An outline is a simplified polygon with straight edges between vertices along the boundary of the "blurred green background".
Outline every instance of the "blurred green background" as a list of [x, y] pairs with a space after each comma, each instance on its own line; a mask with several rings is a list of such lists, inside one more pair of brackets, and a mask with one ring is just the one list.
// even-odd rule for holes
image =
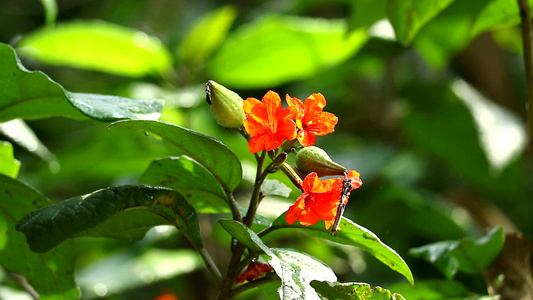
[[[525, 84], [518, 15], [515, 1], [456, 0], [439, 1], [443, 7], [409, 29], [401, 28], [403, 8], [399, 1], [374, 0], [204, 1], [79, 0], [75, 1], [58, 0], [56, 22], [52, 9], [47, 15], [41, 2], [34, 0], [0, 1], [0, 42], [12, 44], [28, 69], [43, 71], [69, 91], [115, 95], [141, 99], [165, 99], [162, 119], [223, 140], [243, 161], [244, 178], [236, 197], [245, 202], [254, 177], [254, 160], [243, 138], [216, 125], [205, 101], [204, 83], [213, 79], [245, 97], [261, 98], [269, 89], [303, 99], [318, 91], [327, 98], [326, 110], [340, 118], [334, 134], [318, 138], [316, 145], [326, 150], [334, 161], [359, 172], [365, 185], [353, 192], [345, 216], [372, 231], [406, 260], [417, 280], [445, 279], [433, 266], [408, 254], [409, 249], [437, 241], [479, 236], [491, 227], [502, 226], [506, 232], [533, 233], [533, 176], [526, 150]], [[55, 118], [27, 122], [44, 147], [39, 152], [5, 133], [2, 139], [13, 142], [21, 168], [18, 177], [54, 200], [61, 200], [109, 186], [135, 182], [152, 160], [173, 154], [163, 145], [142, 133], [107, 127], [106, 123]], [[172, 292], [180, 299], [212, 299], [217, 294], [200, 260], [176, 231], [157, 227], [141, 241], [121, 241], [102, 239], [77, 239], [77, 279], [85, 299], [152, 299], [164, 292]], [[341, 281], [358, 281], [388, 287], [406, 280], [367, 254], [353, 248], [321, 242], [300, 232], [284, 231], [268, 236], [265, 242], [270, 247], [283, 246], [305, 251], [331, 266]], [[229, 257], [229, 237], [215, 222], [221, 215], [200, 215], [201, 226], [216, 263], [224, 269]], [[273, 219], [287, 209], [299, 194], [294, 188], [290, 199], [270, 198], [263, 202], [259, 213]], [[455, 278], [475, 294], [487, 294], [481, 274], [462, 274]], [[14, 282], [0, 273], [0, 289], [16, 290]], [[260, 299], [261, 295], [254, 292], [242, 295], [240, 299]], [[272, 177], [291, 185], [280, 173]]]

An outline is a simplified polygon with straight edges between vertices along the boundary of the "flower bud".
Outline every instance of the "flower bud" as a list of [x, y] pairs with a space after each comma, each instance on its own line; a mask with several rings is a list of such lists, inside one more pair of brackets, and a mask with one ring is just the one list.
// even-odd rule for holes
[[306, 174], [314, 172], [320, 177], [324, 176], [337, 175], [343, 175], [347, 170], [342, 166], [332, 161], [326, 152], [320, 148], [314, 146], [310, 146], [301, 149], [296, 155], [295, 163], [299, 170]]
[[237, 128], [241, 127], [245, 118], [243, 107], [243, 99], [238, 94], [211, 80], [206, 83], [206, 98], [208, 103], [210, 104], [211, 110], [216, 121], [221, 126], [229, 128]]

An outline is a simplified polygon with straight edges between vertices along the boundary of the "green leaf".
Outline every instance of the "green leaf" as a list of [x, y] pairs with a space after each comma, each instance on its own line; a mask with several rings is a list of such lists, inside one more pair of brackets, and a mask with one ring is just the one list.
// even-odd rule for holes
[[[24, 232], [28, 243], [33, 251], [40, 252], [45, 252], [58, 245], [68, 238], [106, 222], [117, 214], [125, 210], [142, 207], [163, 217], [167, 222], [158, 224], [172, 224], [174, 217], [158, 210], [157, 205], [171, 207], [175, 215], [176, 225], [184, 235], [195, 245], [203, 245], [203, 240], [200, 234], [197, 216], [191, 205], [178, 193], [169, 189], [158, 188], [142, 185], [127, 185], [103, 189], [83, 196], [75, 197], [34, 211], [22, 218], [17, 226], [17, 230]], [[139, 227], [146, 229], [146, 223], [137, 220], [131, 230], [140, 230]], [[124, 222], [125, 218], [118, 218], [113, 220]], [[147, 219], [147, 223], [152, 222], [152, 219]], [[124, 226], [124, 223], [113, 226]]]
[[364, 29], [348, 32], [346, 22], [342, 20], [330, 20], [270, 15], [243, 26], [231, 34], [208, 64], [208, 72], [213, 79], [227, 86], [243, 88], [261, 88], [274, 86], [294, 80], [308, 78], [324, 69], [341, 63], [356, 53], [367, 40], [367, 35]]
[[187, 34], [177, 50], [177, 55], [180, 60], [193, 64], [204, 62], [211, 53], [223, 40], [226, 36], [237, 14], [236, 8], [230, 5], [227, 5], [211, 12], [204, 16], [196, 22]]
[[291, 249], [268, 248], [255, 233], [241, 223], [233, 220], [219, 220], [221, 226], [236, 239], [254, 252], [263, 252], [270, 257], [269, 263], [281, 280], [281, 287], [277, 289], [280, 299], [321, 299], [310, 284], [312, 280], [323, 281], [337, 281], [336, 277], [332, 270], [321, 262], [312, 257]]
[[402, 295], [396, 293], [392, 293], [388, 290], [380, 287], [371, 288], [370, 284], [352, 282], [348, 283], [337, 283], [315, 282], [310, 283], [321, 295], [327, 299], [342, 300], [358, 299], [359, 300], [406, 300]]
[[65, 243], [45, 254], [40, 254], [32, 252], [25, 241], [23, 234], [15, 230], [15, 224], [24, 215], [38, 208], [49, 204], [49, 200], [39, 192], [19, 181], [6, 176], [0, 175], [0, 221], [0, 265], [8, 271], [20, 274], [25, 277], [27, 281], [35, 290], [43, 300], [67, 300], [78, 299], [78, 290], [73, 276], [74, 264], [73, 246], [72, 242]]
[[372, 232], [348, 219], [343, 216], [340, 226], [341, 230], [336, 232], [335, 235], [331, 235], [330, 232], [325, 230], [323, 221], [311, 226], [305, 226], [298, 223], [291, 225], [286, 222], [284, 213], [274, 221], [268, 231], [276, 230], [286, 228], [299, 228], [313, 235], [314, 236], [342, 244], [355, 246], [369, 253], [388, 266], [393, 270], [401, 274], [409, 280], [413, 284], [413, 277], [409, 268], [402, 258], [392, 249], [382, 242]]
[[6, 121], [17, 118], [30, 119], [39, 119], [57, 116], [82, 120], [89, 118], [107, 121], [127, 118], [138, 119], [155, 119], [159, 117], [163, 104], [162, 100], [137, 100], [119, 97], [91, 94], [71, 93], [65, 90], [45, 74], [38, 71], [27, 71], [18, 59], [14, 50], [8, 45], [0, 43], [0, 122]]
[[410, 249], [410, 254], [418, 258], [422, 258], [431, 263], [442, 273], [449, 279], [453, 278], [456, 273], [460, 270], [469, 273], [481, 273], [498, 255], [503, 245], [504, 239], [503, 229], [500, 227], [492, 229], [485, 235], [476, 240], [469, 238], [452, 241], [444, 241], [416, 248]]
[[349, 22], [350, 29], [357, 29], [361, 27], [367, 27], [371, 25], [377, 21], [383, 19], [387, 16], [386, 7], [387, 0], [356, 0], [352, 2], [352, 12], [350, 18], [350, 24]]
[[159, 39], [149, 36], [143, 32], [101, 21], [77, 21], [75, 22], [59, 24], [53, 27], [43, 28], [24, 37], [18, 45], [21, 54], [35, 59], [43, 63], [54, 65], [61, 65], [122, 75], [136, 77], [155, 74], [163, 74], [172, 68], [171, 56], [169, 52]]
[[10, 142], [0, 141], [0, 173], [7, 175], [13, 178], [17, 177], [20, 166], [20, 161], [14, 158], [13, 148]]
[[198, 213], [211, 213], [228, 212], [229, 210], [224, 192], [220, 184], [210, 172], [197, 162], [186, 156], [170, 157], [157, 160], [152, 162], [140, 178], [139, 183], [147, 184], [153, 186], [157, 186], [168, 187], [181, 193], [185, 198], [195, 209]]
[[[518, 24], [520, 21], [517, 2], [513, 0], [494, 0], [490, 1], [482, 0], [469, 0], [467, 1], [456, 1], [451, 4], [440, 14], [426, 25], [420, 32], [414, 42], [415, 46], [429, 65], [435, 68], [442, 68], [449, 60], [450, 56], [468, 45], [469, 42], [478, 35], [489, 30], [499, 29]], [[533, 9], [533, 0], [529, 0], [529, 4]]]
[[165, 141], [176, 147], [182, 152], [204, 166], [208, 170], [210, 171], [226, 190], [232, 191], [238, 186], [242, 177], [242, 169], [239, 160], [234, 153], [230, 151], [228, 147], [221, 142], [213, 138], [204, 135], [189, 129], [172, 124], [163, 122], [151, 121], [119, 121], [109, 126], [141, 130], [155, 134]]
[[278, 196], [287, 198], [289, 197], [292, 190], [286, 185], [283, 183], [277, 180], [272, 180], [268, 179], [263, 182], [263, 183], [261, 187], [261, 192], [262, 192], [264, 196]]
[[455, 0], [389, 0], [388, 5], [388, 13], [389, 19], [395, 31], [396, 37], [398, 41], [405, 45], [409, 44], [413, 39], [421, 28], [429, 21], [437, 15]]

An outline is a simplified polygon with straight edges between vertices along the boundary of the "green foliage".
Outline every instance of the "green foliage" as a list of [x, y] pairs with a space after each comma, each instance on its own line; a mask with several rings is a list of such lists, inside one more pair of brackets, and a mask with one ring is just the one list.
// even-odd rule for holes
[[0, 173], [7, 175], [11, 177], [16, 178], [19, 171], [20, 166], [20, 162], [14, 158], [12, 145], [8, 142], [0, 141]]
[[279, 298], [284, 300], [301, 298], [310, 299], [319, 299], [318, 295], [310, 284], [312, 280], [335, 282], [337, 278], [331, 269], [316, 259], [303, 253], [289, 249], [271, 248], [267, 247], [255, 233], [241, 223], [230, 220], [220, 220], [219, 222], [225, 230], [229, 232], [233, 237], [245, 245], [254, 252], [264, 252], [269, 258], [269, 263], [281, 280], [281, 286], [278, 290]]
[[312, 286], [324, 297], [328, 299], [349, 300], [350, 299], [371, 300], [375, 299], [392, 300], [406, 300], [402, 295], [396, 293], [392, 293], [388, 290], [379, 287], [371, 288], [369, 284], [355, 283], [341, 283], [333, 284], [322, 282], [312, 282]]
[[453, 241], [444, 241], [424, 246], [417, 248], [411, 249], [410, 254], [416, 257], [422, 258], [431, 263], [450, 280], [459, 270], [464, 272], [473, 273], [481, 273], [496, 257], [502, 248], [504, 241], [503, 229], [499, 227], [493, 229], [483, 236], [476, 240], [469, 238]]
[[224, 190], [232, 191], [237, 187], [241, 180], [242, 172], [239, 161], [235, 154], [228, 149], [226, 145], [215, 139], [201, 134], [185, 128], [168, 123], [152, 121], [119, 121], [111, 125], [111, 127], [121, 127], [146, 131], [154, 134], [178, 149], [183, 153], [202, 164], [206, 169], [210, 171], [217, 180], [223, 186]]
[[340, 226], [341, 230], [332, 235], [328, 232], [324, 230], [324, 223], [320, 222], [311, 226], [304, 226], [296, 223], [292, 225], [285, 222], [285, 213], [276, 219], [268, 230], [270, 231], [285, 228], [298, 228], [303, 230], [314, 236], [342, 244], [355, 246], [369, 253], [391, 268], [404, 276], [412, 283], [415, 282], [409, 268], [402, 258], [392, 249], [379, 240], [372, 232], [348, 219], [343, 217]]
[[455, 0], [388, 0], [388, 14], [390, 21], [394, 28], [398, 41], [404, 44], [409, 44], [413, 39], [421, 28], [429, 21], [437, 15]]
[[363, 30], [348, 32], [346, 23], [340, 19], [335, 21], [284, 16], [269, 15], [242, 27], [230, 35], [209, 63], [208, 68], [209, 74], [218, 81], [229, 86], [243, 88], [259, 88], [272, 87], [290, 81], [310, 77], [327, 67], [341, 63], [358, 51], [368, 38]]
[[117, 120], [127, 118], [138, 119], [151, 118], [158, 118], [164, 104], [159, 100], [135, 100], [119, 97], [92, 94], [74, 93], [68, 92], [42, 72], [32, 72], [25, 69], [20, 63], [14, 51], [10, 46], [0, 43], [0, 121], [7, 121], [15, 118], [38, 119], [59, 116], [82, 120], [88, 117], [105, 121]]
[[[44, 300], [64, 300], [77, 299], [79, 293], [74, 278], [74, 266], [73, 243], [69, 241], [46, 253], [36, 253], [31, 251], [24, 238], [23, 234], [15, 230], [15, 224], [25, 215], [38, 208], [43, 207], [49, 204], [49, 200], [38, 191], [15, 179], [0, 174], [0, 220], [0, 263], [7, 271], [16, 273], [25, 277], [27, 281], [40, 296]], [[47, 238], [47, 232], [43, 236]]]
[[229, 5], [220, 8], [215, 11], [209, 13], [196, 22], [185, 37], [177, 50], [177, 57], [182, 61], [191, 64], [203, 63], [216, 47], [219, 46], [226, 36], [233, 22], [237, 15], [237, 11], [235, 7]]
[[157, 74], [162, 75], [171, 68], [171, 57], [169, 52], [166, 48], [157, 38], [151, 37], [143, 32], [100, 21], [78, 21], [70, 23], [65, 23], [52, 27], [47, 27], [26, 36], [19, 42], [19, 50], [21, 54], [35, 59], [47, 64], [58, 65], [63, 65], [92, 70], [97, 70], [125, 76], [141, 77], [147, 75]]
[[140, 178], [139, 182], [145, 184], [156, 186], [167, 187], [180, 192], [195, 209], [198, 213], [211, 213], [228, 212], [226, 197], [221, 185], [212, 174], [196, 161], [186, 156], [170, 157], [156, 160], [152, 162]]
[[417, 281], [417, 285], [411, 285], [403, 283], [394, 284], [389, 290], [400, 293], [407, 299], [419, 300], [426, 299], [453, 299], [470, 300], [474, 299], [479, 300], [494, 300], [499, 299], [499, 295], [493, 296], [488, 296], [474, 295], [463, 285], [457, 281], [443, 280], [427, 280], [423, 281]]
[[[66, 239], [98, 225], [102, 222], [107, 222], [107, 227], [122, 228], [135, 225], [112, 234], [115, 237], [129, 238], [142, 236], [141, 232], [147, 230], [150, 226], [175, 223], [181, 229], [183, 234], [189, 238], [193, 244], [203, 245], [203, 241], [199, 233], [198, 221], [194, 210], [180, 194], [169, 189], [157, 188], [141, 185], [130, 185], [103, 189], [90, 194], [69, 199], [50, 206], [44, 207], [29, 214], [20, 220], [17, 229], [25, 234], [28, 243], [33, 251], [40, 252], [45, 252], [60, 244]], [[136, 215], [129, 212], [127, 216], [113, 217], [125, 210], [142, 207], [159, 216], [159, 218], [146, 218], [138, 220], [132, 219]], [[157, 204], [171, 208], [175, 216], [157, 208]], [[89, 235], [93, 236], [98, 235], [106, 236], [106, 230], [94, 230]], [[122, 231], [126, 235], [120, 235]]]

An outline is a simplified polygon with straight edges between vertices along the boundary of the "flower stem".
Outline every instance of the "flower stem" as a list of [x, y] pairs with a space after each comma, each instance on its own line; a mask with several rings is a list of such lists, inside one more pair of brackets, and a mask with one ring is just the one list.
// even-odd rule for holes
[[523, 57], [525, 65], [526, 77], [527, 98], [526, 109], [528, 113], [529, 133], [529, 139], [530, 143], [529, 146], [530, 160], [533, 167], [533, 47], [532, 28], [530, 10], [528, 0], [517, 0], [521, 19], [522, 31], [523, 53]]

